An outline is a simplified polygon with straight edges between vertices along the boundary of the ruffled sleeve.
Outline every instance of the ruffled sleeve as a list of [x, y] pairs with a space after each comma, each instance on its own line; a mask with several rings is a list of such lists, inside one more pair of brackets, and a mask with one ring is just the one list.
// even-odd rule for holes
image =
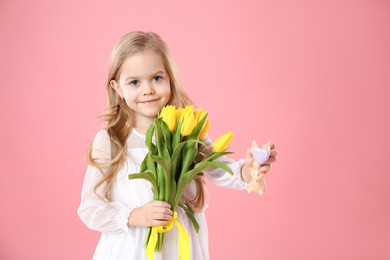
[[[120, 201], [106, 202], [102, 200], [103, 196], [103, 191], [106, 186], [105, 182], [96, 191], [99, 195], [95, 194], [94, 189], [95, 185], [99, 182], [102, 177], [102, 173], [95, 167], [89, 165], [87, 169], [82, 190], [81, 198], [81, 202], [77, 212], [80, 218], [87, 227], [94, 230], [102, 232], [126, 232], [129, 228], [127, 225], [128, 221], [128, 217], [133, 208]], [[97, 134], [93, 142], [92, 158], [93, 157], [99, 162], [105, 162], [109, 160], [111, 156], [110, 153], [110, 141], [109, 136], [106, 130], [100, 130]]]
[[[245, 159], [241, 159], [237, 161], [224, 156], [217, 159], [217, 161], [225, 163], [232, 171], [234, 175], [231, 175], [223, 169], [219, 168], [215, 169], [209, 169], [205, 171], [206, 178], [215, 183], [216, 185], [226, 187], [233, 189], [242, 190], [248, 190], [248, 183], [242, 180], [241, 173], [241, 169], [245, 162]], [[211, 140], [206, 136], [202, 141], [206, 143], [209, 147], [213, 146]]]

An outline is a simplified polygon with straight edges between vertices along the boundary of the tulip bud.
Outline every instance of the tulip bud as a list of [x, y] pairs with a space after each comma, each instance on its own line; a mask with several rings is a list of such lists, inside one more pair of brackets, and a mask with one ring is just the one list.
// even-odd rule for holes
[[186, 113], [182, 115], [183, 117], [183, 124], [180, 130], [181, 135], [183, 136], [187, 136], [191, 134], [195, 126], [195, 118], [193, 112], [189, 111], [186, 112]]
[[229, 145], [233, 137], [233, 133], [232, 132], [228, 132], [218, 138], [214, 143], [213, 146], [213, 151], [216, 152], [221, 152], [225, 150]]
[[180, 121], [184, 120], [184, 117], [188, 114], [193, 114], [194, 112], [194, 107], [192, 105], [188, 105], [182, 110], [181, 114]]
[[196, 110], [195, 115], [195, 119], [197, 125], [199, 122], [203, 117], [206, 113], [202, 108], [200, 108]]
[[166, 107], [163, 107], [159, 114], [159, 117], [162, 118], [164, 117], [166, 109]]
[[176, 118], [178, 122], [180, 122], [182, 114], [183, 114], [183, 108], [178, 108], [176, 111]]
[[199, 135], [199, 140], [202, 140], [206, 134], [210, 126], [210, 121], [207, 119], [205, 122]]
[[160, 117], [162, 117], [164, 122], [167, 124], [170, 131], [171, 132], [173, 132], [176, 126], [176, 110], [175, 106], [171, 105], [167, 105], [169, 106], [164, 107], [161, 113]]

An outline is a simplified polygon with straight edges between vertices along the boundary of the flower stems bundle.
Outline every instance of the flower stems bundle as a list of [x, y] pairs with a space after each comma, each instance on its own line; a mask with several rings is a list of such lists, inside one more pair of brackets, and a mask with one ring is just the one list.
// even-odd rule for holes
[[149, 227], [146, 236], [146, 253], [149, 259], [153, 259], [154, 252], [161, 252], [162, 250], [165, 232], [170, 230], [174, 224], [179, 228], [180, 244], [179, 254], [184, 259], [189, 259], [189, 240], [188, 235], [183, 226], [176, 220], [177, 216], [176, 210], [179, 206], [183, 208], [187, 215], [190, 219], [196, 231], [200, 228], [193, 211], [189, 206], [180, 201], [184, 190], [191, 181], [195, 179], [203, 176], [203, 171], [210, 168], [221, 168], [232, 174], [231, 169], [221, 162], [215, 161], [220, 157], [231, 153], [226, 151], [232, 138], [232, 133], [228, 132], [216, 140], [213, 145], [213, 152], [205, 154], [199, 151], [199, 146], [204, 146], [206, 150], [210, 148], [201, 141], [206, 134], [208, 130], [210, 123], [207, 118], [208, 114], [202, 108], [195, 111], [193, 106], [187, 106], [184, 108], [177, 108], [171, 105], [169, 105], [163, 108], [158, 118], [156, 118], [146, 133], [146, 138], [145, 142], [148, 148], [148, 152], [140, 167], [140, 173], [129, 174], [129, 179], [146, 179], [151, 183], [154, 199], [168, 202], [171, 206], [174, 213], [173, 219], [167, 225], [158, 227]]

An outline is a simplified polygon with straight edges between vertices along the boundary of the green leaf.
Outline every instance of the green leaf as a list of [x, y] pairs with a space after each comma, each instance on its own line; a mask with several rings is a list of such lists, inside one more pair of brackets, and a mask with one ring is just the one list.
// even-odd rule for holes
[[160, 156], [152, 155], [149, 156], [158, 164], [161, 165], [168, 175], [169, 174], [171, 173], [170, 168], [170, 164], [169, 160], [167, 160], [164, 158]]
[[152, 173], [148, 172], [144, 172], [142, 173], [133, 173], [128, 175], [128, 179], [130, 180], [137, 179], [144, 179], [150, 182], [154, 188], [158, 189], [157, 183]]
[[148, 244], [150, 238], [151, 232], [152, 227], [148, 227], [146, 233], [145, 237], [144, 246], [146, 248]]
[[164, 172], [161, 166], [159, 164], [157, 169], [158, 175], [158, 182], [157, 182], [159, 190], [158, 191], [158, 200], [164, 200], [165, 192], [166, 188], [165, 185], [166, 181], [166, 177]]
[[151, 191], [152, 189], [153, 197], [154, 199], [158, 199], [158, 195], [159, 193], [157, 189], [153, 186], [152, 185]]
[[170, 155], [172, 152], [172, 145], [171, 140], [172, 135], [170, 131], [168, 126], [165, 121], [161, 120], [161, 125], [164, 138], [164, 142], [166, 146], [169, 153]]
[[[176, 193], [177, 191], [177, 184], [175, 178], [171, 178], [170, 194], [169, 195], [168, 199], [168, 203], [173, 207]], [[176, 210], [173, 208], [172, 208], [172, 210]]]
[[196, 164], [194, 168], [190, 171], [184, 174], [181, 174], [179, 178], [178, 183], [176, 195], [174, 202], [174, 206], [172, 207], [176, 207], [178, 204], [182, 195], [182, 193], [185, 188], [190, 182], [191, 180], [195, 178], [195, 176], [203, 170], [207, 162], [202, 162], [204, 163], [200, 163]]
[[209, 162], [206, 162], [206, 164], [205, 168], [202, 169], [217, 168], [221, 168], [223, 169], [231, 175], [233, 175], [233, 173], [231, 169], [224, 163], [222, 162], [213, 161]]
[[204, 160], [208, 161], [212, 161], [216, 160], [216, 159], [228, 154], [233, 154], [232, 152], [222, 151], [224, 152], [220, 152], [214, 153], [216, 152], [211, 153], [209, 156], [204, 158]]
[[174, 174], [176, 173], [180, 159], [183, 159], [182, 153], [181, 153], [183, 148], [185, 144], [190, 143], [197, 143], [202, 145], [207, 146], [206, 144], [201, 141], [197, 140], [189, 140], [181, 142], [178, 145], [174, 147], [174, 150], [171, 157], [171, 173]]
[[190, 182], [192, 180], [201, 172], [204, 170], [211, 168], [221, 168], [228, 172], [229, 174], [233, 175], [233, 173], [229, 167], [224, 163], [220, 162], [213, 162], [203, 161], [201, 162], [196, 164], [194, 168], [191, 170], [181, 175], [178, 182], [178, 186], [176, 195], [174, 203], [174, 207], [178, 203], [182, 195], [182, 193], [184, 189]]
[[158, 152], [159, 157], [160, 156], [162, 155], [163, 143], [163, 136], [160, 123], [162, 119], [158, 118], [154, 121], [155, 128], [155, 132], [156, 144]]
[[149, 152], [145, 157], [141, 164], [140, 168], [140, 172], [144, 172], [148, 169], [147, 164], [147, 157], [149, 156]]
[[187, 143], [183, 149], [184, 149], [182, 158], [182, 164], [181, 171], [180, 175], [182, 175], [189, 170], [190, 166], [194, 163], [195, 159], [197, 158], [199, 154], [198, 145], [199, 144], [206, 147], [207, 148], [208, 146], [203, 142], [197, 139], [193, 139], [195, 140], [188, 140]]
[[192, 140], [194, 139], [198, 139], [200, 133], [206, 120], [208, 116], [208, 115], [207, 111], [205, 114], [195, 127], [193, 131], [188, 137], [188, 139]]
[[157, 171], [157, 177], [158, 175], [157, 182], [160, 188], [159, 193], [159, 198], [157, 199], [167, 201], [169, 197], [169, 193], [171, 188], [171, 178], [172, 178], [169, 159], [167, 160], [160, 156], [150, 155], [151, 158], [158, 164]]
[[185, 142], [182, 142], [180, 143], [174, 147], [174, 150], [171, 157], [171, 173], [174, 174], [175, 174], [177, 169], [179, 161], [181, 158], [181, 153], [183, 146], [184, 148]]
[[162, 123], [166, 123], [160, 118], [156, 118], [158, 119], [155, 119], [156, 133], [156, 141], [158, 153], [158, 155], [164, 157], [165, 159], [169, 159], [170, 157], [167, 145], [164, 145], [164, 136], [162, 128]]
[[145, 158], [146, 160], [147, 168], [152, 172], [153, 176], [156, 181], [158, 180], [156, 165], [154, 161], [151, 156], [153, 155], [149, 152], [146, 156]]
[[198, 155], [198, 151], [196, 143], [186, 143], [183, 149], [182, 156], [182, 162], [181, 174], [182, 174], [188, 171], [189, 168], [194, 161], [197, 157]]
[[183, 149], [184, 150], [182, 153], [182, 161], [181, 174], [182, 174], [188, 171], [189, 168], [193, 163], [198, 156], [199, 153], [197, 145], [200, 144], [203, 146], [208, 147], [205, 143], [197, 139], [186, 140], [186, 144]]
[[179, 206], [183, 208], [187, 216], [188, 216], [192, 223], [196, 232], [198, 233], [199, 229], [199, 224], [196, 218], [196, 215], [194, 211], [189, 207], [186, 204], [180, 203], [179, 202]]
[[148, 129], [145, 136], [145, 143], [147, 146], [149, 150], [149, 151], [153, 151], [153, 145], [152, 141], [153, 135], [155, 128], [155, 123], [153, 122]]
[[177, 126], [175, 130], [174, 131], [172, 139], [172, 149], [176, 149], [175, 148], [179, 143], [181, 141], [181, 137], [180, 133], [182, 125], [182, 121], [178, 122], [177, 121]]

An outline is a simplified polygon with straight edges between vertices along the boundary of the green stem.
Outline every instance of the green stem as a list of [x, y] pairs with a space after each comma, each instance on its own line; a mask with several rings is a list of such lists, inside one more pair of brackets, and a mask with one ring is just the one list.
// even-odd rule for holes
[[145, 238], [145, 248], [146, 248], [150, 238], [152, 227], [148, 227], [147, 230]]
[[159, 232], [158, 237], [156, 248], [155, 251], [158, 252], [162, 252], [163, 245], [164, 239], [164, 233], [160, 233]]

